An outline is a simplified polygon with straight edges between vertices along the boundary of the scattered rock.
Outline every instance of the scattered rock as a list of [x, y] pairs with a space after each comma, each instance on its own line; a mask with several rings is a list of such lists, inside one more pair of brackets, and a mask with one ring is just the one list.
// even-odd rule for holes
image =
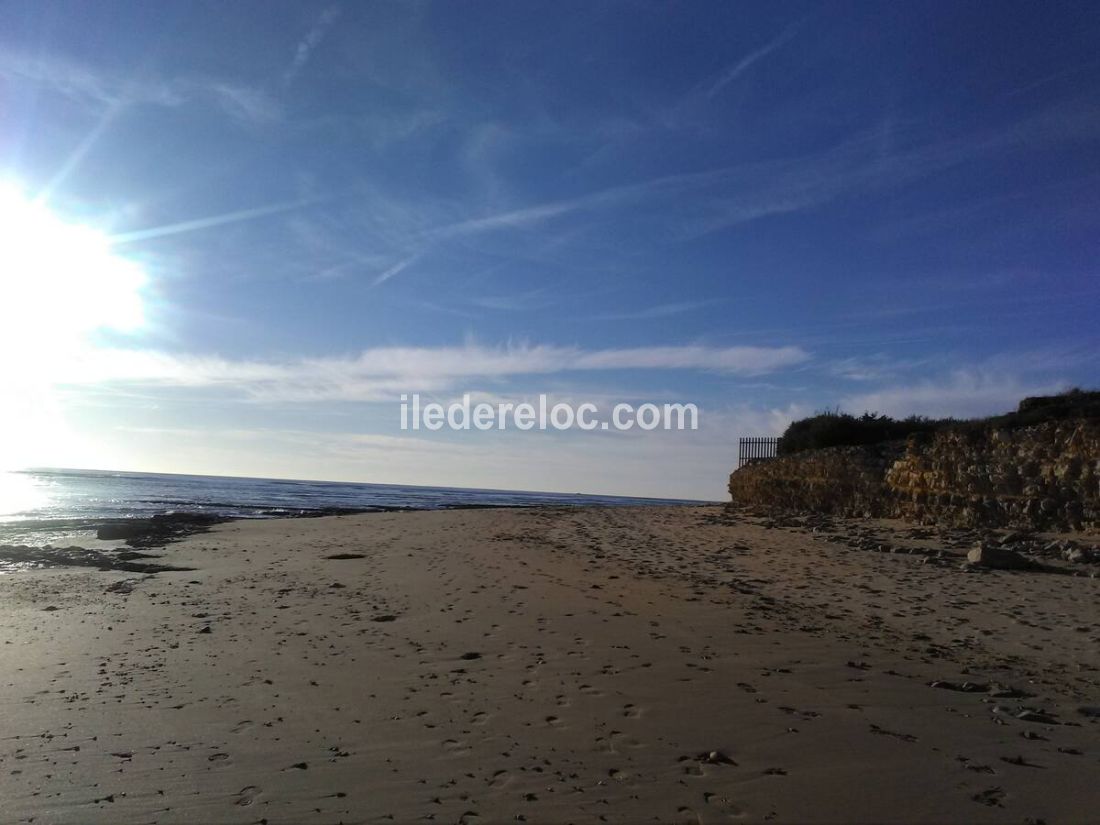
[[930, 682], [931, 687], [960, 692], [974, 693], [977, 692], [988, 692], [989, 686], [984, 684], [974, 683], [968, 681], [960, 684], [943, 680]]
[[1065, 550], [1062, 557], [1068, 562], [1078, 564], [1088, 564], [1100, 561], [1100, 556], [1097, 556], [1091, 548], [1077, 547], [1072, 547]]
[[1035, 568], [1035, 564], [1014, 551], [989, 545], [979, 545], [968, 552], [967, 559], [970, 564], [991, 569], [1008, 570], [1026, 570]]
[[101, 540], [121, 540], [134, 547], [149, 547], [160, 546], [198, 532], [204, 532], [214, 525], [226, 521], [227, 518], [206, 513], [193, 513], [181, 512], [157, 514], [149, 518], [131, 518], [112, 520], [99, 523], [96, 527], [96, 537]]
[[105, 524], [98, 527], [96, 533], [96, 538], [100, 540], [127, 540], [138, 536], [145, 530], [145, 523], [115, 523]]
[[1035, 763], [1029, 762], [1021, 756], [1017, 755], [1012, 757], [1000, 757], [1001, 761], [1009, 764], [1026, 767], [1042, 767]]
[[138, 579], [125, 579], [113, 583], [105, 588], [105, 592], [122, 594], [126, 595], [132, 593], [135, 586], [139, 581]]
[[991, 698], [1026, 698], [1033, 695], [1019, 689], [1009, 686], [1005, 686], [997, 684], [992, 684], [989, 689], [989, 694]]
[[165, 571], [187, 571], [193, 569], [138, 560], [125, 560], [122, 556], [130, 551], [112, 551], [106, 552], [75, 546], [63, 548], [48, 546], [0, 545], [0, 565], [10, 569], [36, 569], [66, 567], [89, 567], [101, 570], [117, 570], [129, 572], [150, 574]]
[[704, 763], [718, 765], [731, 765], [735, 766], [738, 764], [724, 752], [715, 750], [716, 751], [702, 752], [696, 755], [696, 760]]

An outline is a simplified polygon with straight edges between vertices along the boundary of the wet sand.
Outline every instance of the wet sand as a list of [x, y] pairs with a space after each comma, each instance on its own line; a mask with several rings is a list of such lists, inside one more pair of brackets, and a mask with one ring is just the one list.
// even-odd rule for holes
[[974, 536], [886, 522], [771, 519], [712, 507], [474, 510], [228, 523], [168, 546], [159, 561], [191, 570], [150, 574], [65, 568], [0, 575], [0, 704], [0, 821], [65, 823], [553, 822], [1087, 822], [1100, 810], [1100, 588], [1094, 565], [1049, 572], [964, 572], [959, 566]]

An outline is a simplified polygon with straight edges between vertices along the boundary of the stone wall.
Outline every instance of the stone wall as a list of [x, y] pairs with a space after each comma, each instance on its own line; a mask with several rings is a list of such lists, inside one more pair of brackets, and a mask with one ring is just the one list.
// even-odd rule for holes
[[729, 490], [734, 503], [855, 516], [894, 516], [924, 522], [1051, 529], [1100, 529], [1100, 420], [1070, 419], [1015, 429], [966, 427], [871, 447], [840, 447], [805, 452], [743, 467], [730, 476]]

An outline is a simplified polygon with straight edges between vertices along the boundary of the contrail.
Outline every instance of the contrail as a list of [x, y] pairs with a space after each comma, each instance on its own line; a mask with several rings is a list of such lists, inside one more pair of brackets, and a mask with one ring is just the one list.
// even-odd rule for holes
[[109, 238], [113, 246], [166, 236], [185, 233], [228, 224], [246, 221], [296, 209], [322, 200], [322, 198], [311, 198], [275, 204], [249, 209], [230, 212], [152, 228], [114, 235]]
[[806, 17], [785, 28], [778, 36], [762, 47], [750, 53], [723, 73], [712, 85], [706, 93], [706, 97], [712, 98], [730, 83], [746, 71], [754, 64], [782, 46], [794, 36], [805, 22]]

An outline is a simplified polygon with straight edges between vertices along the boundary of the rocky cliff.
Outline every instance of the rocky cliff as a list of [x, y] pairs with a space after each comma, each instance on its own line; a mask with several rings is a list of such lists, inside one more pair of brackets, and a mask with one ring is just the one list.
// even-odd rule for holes
[[734, 503], [855, 516], [895, 516], [922, 522], [1052, 529], [1100, 529], [1100, 420], [1091, 418], [1059, 420], [1017, 429], [971, 426], [949, 429], [904, 441], [866, 447], [840, 447], [809, 451], [743, 467], [731, 475], [728, 488]]

